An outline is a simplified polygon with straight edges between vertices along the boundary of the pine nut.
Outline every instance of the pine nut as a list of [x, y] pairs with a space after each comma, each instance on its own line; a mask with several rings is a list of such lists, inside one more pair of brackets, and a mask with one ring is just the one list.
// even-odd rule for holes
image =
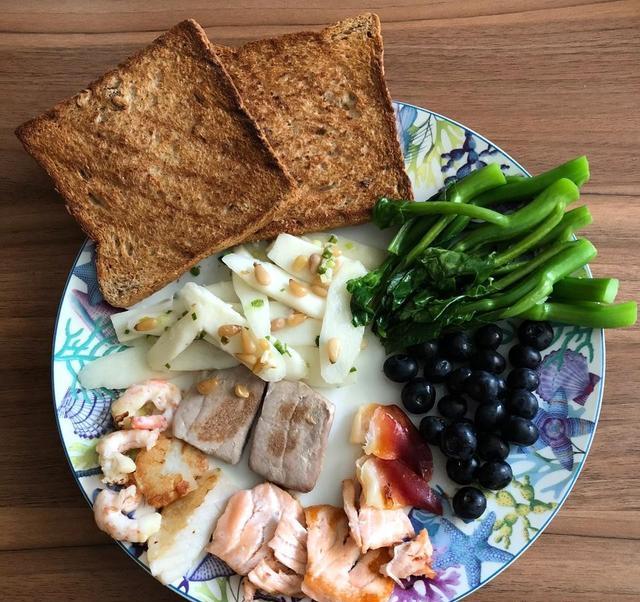
[[308, 263], [308, 268], [311, 273], [317, 273], [317, 270], [321, 262], [321, 255], [317, 253], [314, 253], [309, 256]]
[[311, 291], [315, 294], [320, 297], [326, 298], [328, 293], [328, 290], [322, 286], [318, 285], [312, 285], [311, 287]]
[[252, 372], [255, 374], [259, 374], [262, 370], [263, 371], [266, 366], [266, 363], [262, 362], [259, 358], [255, 363], [252, 368]]
[[284, 318], [276, 318], [272, 320], [271, 321], [271, 330], [272, 332], [277, 331], [285, 327], [286, 326], [286, 322]]
[[295, 259], [292, 264], [292, 268], [294, 272], [298, 272], [302, 270], [306, 267], [308, 263], [308, 259], [305, 255], [300, 255], [295, 258]]
[[214, 377], [198, 382], [197, 387], [197, 391], [202, 395], [206, 395], [212, 392], [219, 384], [219, 380]]
[[339, 357], [341, 349], [341, 343], [339, 339], [335, 337], [329, 339], [327, 344], [328, 348], [328, 355], [330, 363], [335, 364]]
[[296, 326], [304, 322], [307, 318], [308, 317], [304, 314], [300, 313], [293, 313], [287, 318], [286, 322], [288, 326]]
[[135, 326], [134, 329], [139, 332], [144, 332], [149, 331], [155, 329], [158, 325], [158, 321], [156, 318], [146, 317], [140, 320]]
[[264, 352], [270, 350], [270, 343], [264, 338], [262, 338], [258, 340], [258, 345], [261, 351]]
[[250, 393], [246, 386], [242, 384], [236, 384], [234, 388], [234, 392], [237, 397], [243, 398], [247, 399], [250, 395]]
[[242, 329], [241, 338], [242, 336], [242, 346], [244, 354], [255, 354], [257, 350], [257, 347], [255, 343], [252, 339], [248, 329]]
[[292, 294], [297, 297], [302, 297], [306, 296], [309, 292], [307, 288], [300, 283], [293, 279], [289, 279], [289, 288]]
[[239, 354], [235, 354], [235, 356], [238, 360], [244, 364], [249, 366], [253, 366], [256, 363], [257, 359], [255, 355], [254, 354], [250, 354], [238, 353]]
[[230, 324], [226, 324], [219, 327], [218, 331], [218, 335], [220, 338], [225, 337], [230, 338], [238, 334], [242, 330], [242, 326]]
[[260, 285], [266, 286], [271, 283], [271, 276], [263, 265], [257, 262], [254, 265], [254, 274], [257, 281]]

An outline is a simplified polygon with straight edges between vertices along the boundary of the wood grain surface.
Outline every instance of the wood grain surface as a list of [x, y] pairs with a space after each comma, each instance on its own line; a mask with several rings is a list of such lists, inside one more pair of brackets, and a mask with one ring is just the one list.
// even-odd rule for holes
[[[392, 96], [445, 114], [485, 134], [535, 173], [583, 152], [591, 159], [592, 177], [583, 194], [596, 219], [588, 234], [599, 250], [594, 274], [620, 276], [622, 299], [640, 299], [640, 167], [640, 1], [599, 2], [573, 0], [379, 1], [366, 4], [352, 0], [262, 1], [183, 0], [179, 2], [61, 0], [53, 2], [3, 0], [0, 4], [0, 287], [0, 599], [14, 601], [123, 599], [170, 601], [178, 598], [142, 571], [93, 526], [92, 517], [66, 465], [55, 425], [50, 390], [50, 353], [54, 316], [66, 276], [83, 236], [66, 212], [43, 171], [27, 156], [13, 135], [14, 127], [67, 96], [184, 17], [196, 17], [215, 41], [234, 45], [262, 36], [314, 27], [370, 8], [383, 20], [386, 71]], [[480, 601], [640, 600], [640, 405], [640, 341], [637, 328], [607, 333], [607, 374], [604, 405], [593, 449], [573, 493], [545, 533], [512, 567], [468, 599]]]

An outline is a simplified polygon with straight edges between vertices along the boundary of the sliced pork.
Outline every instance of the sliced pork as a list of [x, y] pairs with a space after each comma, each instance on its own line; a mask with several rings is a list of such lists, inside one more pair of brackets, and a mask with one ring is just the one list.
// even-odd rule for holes
[[310, 491], [315, 485], [320, 473], [334, 413], [334, 405], [302, 382], [280, 381], [269, 385], [264, 401], [262, 411], [256, 426], [249, 461], [250, 468], [265, 478], [286, 488], [304, 492]]
[[182, 400], [174, 416], [173, 427], [174, 435], [201, 450], [231, 464], [235, 464], [239, 462], [252, 424], [260, 406], [266, 384], [243, 365], [228, 369], [214, 371], [190, 390]]
[[308, 537], [307, 543], [308, 561], [302, 587], [303, 593], [317, 602], [386, 602], [393, 589], [393, 581], [379, 573], [381, 567], [389, 558], [387, 550], [375, 550], [361, 556], [359, 547], [350, 535], [347, 517], [341, 508], [322, 504], [305, 509]]
[[431, 561], [433, 553], [433, 548], [427, 530], [423, 529], [415, 538], [405, 543], [398, 544], [394, 547], [392, 559], [380, 568], [381, 574], [391, 578], [400, 585], [402, 585], [401, 580], [413, 576], [424, 576], [428, 578], [435, 578], [435, 573], [431, 567]]
[[351, 535], [363, 554], [370, 550], [388, 547], [415, 535], [411, 522], [403, 509], [380, 509], [363, 505], [358, 510], [358, 500], [361, 488], [352, 480], [344, 480], [343, 485], [343, 497], [344, 509], [347, 516]]

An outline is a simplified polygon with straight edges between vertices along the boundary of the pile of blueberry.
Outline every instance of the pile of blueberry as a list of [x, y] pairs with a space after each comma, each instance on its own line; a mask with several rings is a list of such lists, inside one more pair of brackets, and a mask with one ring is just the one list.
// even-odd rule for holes
[[[453, 498], [453, 509], [463, 519], [477, 519], [486, 509], [486, 499], [481, 490], [470, 485], [477, 483], [485, 489], [500, 490], [511, 482], [513, 474], [507, 459], [511, 444], [528, 447], [538, 440], [538, 430], [532, 421], [538, 410], [538, 402], [534, 393], [539, 383], [537, 368], [541, 361], [541, 351], [547, 348], [553, 340], [553, 329], [548, 322], [523, 321], [518, 330], [518, 342], [509, 349], [508, 357], [511, 367], [505, 380], [503, 376], [507, 367], [507, 359], [497, 351], [503, 340], [503, 330], [495, 324], [488, 324], [479, 328], [473, 336], [461, 331], [448, 333], [439, 340], [427, 342], [410, 348], [407, 353], [390, 356], [384, 363], [384, 373], [392, 382], [405, 383], [402, 392], [402, 404], [412, 414], [426, 414], [436, 405], [438, 415], [425, 416], [420, 423], [420, 432], [425, 441], [439, 448], [447, 459], [446, 472], [453, 481], [463, 486]], [[436, 384], [443, 384], [447, 392], [436, 403]], [[422, 364], [424, 376], [418, 376]]]

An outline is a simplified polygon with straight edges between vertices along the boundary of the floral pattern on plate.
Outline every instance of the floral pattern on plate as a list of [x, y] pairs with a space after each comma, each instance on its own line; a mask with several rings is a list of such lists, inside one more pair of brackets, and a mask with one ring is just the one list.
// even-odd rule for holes
[[[504, 491], [489, 493], [487, 510], [480, 520], [467, 522], [454, 517], [448, 502], [456, 488], [445, 476], [434, 482], [446, 503], [442, 518], [415, 509], [410, 516], [416, 528], [427, 528], [434, 544], [435, 579], [416, 578], [406, 581], [404, 589], [397, 586], [391, 598], [392, 602], [444, 602], [461, 598], [478, 588], [519, 557], [546, 527], [568, 495], [582, 467], [591, 444], [600, 410], [604, 380], [604, 341], [602, 331], [557, 325], [553, 346], [545, 352], [540, 370], [540, 410], [535, 419], [542, 437], [534, 447], [512, 449], [509, 459], [515, 479]], [[76, 258], [61, 301], [54, 338], [52, 378], [55, 413], [64, 449], [79, 486], [90, 504], [102, 485], [95, 447], [98, 437], [113, 428], [108, 407], [118, 392], [106, 389], [85, 390], [78, 384], [78, 373], [86, 362], [123, 349], [116, 339], [109, 317], [116, 310], [104, 302], [97, 284], [93, 243], [87, 241]], [[397, 131], [417, 200], [426, 200], [447, 183], [487, 164], [498, 163], [506, 174], [527, 175], [521, 166], [488, 140], [452, 120], [409, 104], [395, 103]], [[236, 602], [241, 600], [240, 581], [223, 562], [207, 554], [171, 588], [186, 599], [207, 602]], [[121, 544], [128, 554], [146, 568], [144, 546]], [[505, 345], [514, 339], [516, 324], [512, 321], [505, 323]], [[286, 597], [263, 597], [267, 601], [288, 602]], [[179, 280], [192, 279], [188, 273]]]

